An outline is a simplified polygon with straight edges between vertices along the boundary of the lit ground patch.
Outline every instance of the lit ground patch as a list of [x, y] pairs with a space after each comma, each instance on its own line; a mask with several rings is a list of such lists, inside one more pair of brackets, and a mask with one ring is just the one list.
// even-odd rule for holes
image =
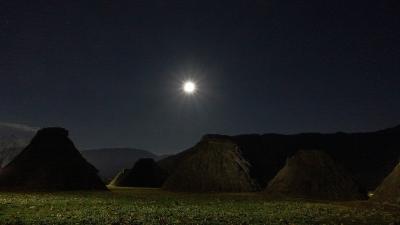
[[155, 224], [299, 224], [394, 224], [400, 222], [400, 215], [397, 209], [380, 207], [364, 203], [330, 203], [295, 201], [294, 200], [280, 201], [270, 200], [259, 194], [180, 194], [165, 192], [157, 189], [117, 188], [108, 193], [104, 192], [74, 192], [52, 193], [0, 193], [0, 224], [16, 225], [21, 224]]

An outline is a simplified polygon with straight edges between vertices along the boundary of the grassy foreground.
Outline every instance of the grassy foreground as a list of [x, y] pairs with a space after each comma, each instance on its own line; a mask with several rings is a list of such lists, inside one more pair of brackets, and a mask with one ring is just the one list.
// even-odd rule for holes
[[400, 208], [385, 208], [367, 203], [358, 202], [344, 203], [336, 203], [308, 202], [291, 200], [283, 201], [268, 200], [260, 194], [179, 194], [166, 192], [156, 189], [128, 189], [120, 188], [108, 193], [89, 192], [37, 193], [0, 193], [0, 225], [39, 224], [122, 224], [297, 224], [400, 224]]

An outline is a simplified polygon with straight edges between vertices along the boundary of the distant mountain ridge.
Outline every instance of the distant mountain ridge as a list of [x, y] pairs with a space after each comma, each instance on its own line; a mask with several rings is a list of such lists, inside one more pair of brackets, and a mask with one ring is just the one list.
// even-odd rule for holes
[[131, 168], [140, 158], [151, 158], [158, 161], [161, 157], [149, 151], [131, 148], [103, 148], [101, 149], [96, 149], [82, 150], [81, 153], [87, 160], [99, 170], [100, 177], [106, 181], [109, 181], [117, 174], [122, 170], [127, 168]]

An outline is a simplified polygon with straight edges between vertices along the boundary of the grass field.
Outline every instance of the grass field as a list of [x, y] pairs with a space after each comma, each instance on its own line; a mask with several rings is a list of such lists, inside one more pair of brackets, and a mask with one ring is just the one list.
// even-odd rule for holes
[[259, 194], [179, 194], [166, 192], [156, 189], [131, 189], [118, 188], [108, 193], [94, 192], [31, 193], [0, 193], [0, 224], [18, 225], [23, 224], [83, 224], [87, 225], [96, 224], [238, 224], [369, 224], [400, 224], [400, 208], [384, 207], [363, 202], [330, 203], [289, 200], [282, 201], [270, 200]]

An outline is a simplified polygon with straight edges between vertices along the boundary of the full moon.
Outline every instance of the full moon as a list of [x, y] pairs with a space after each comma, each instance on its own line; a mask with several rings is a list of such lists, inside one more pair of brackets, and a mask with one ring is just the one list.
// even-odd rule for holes
[[187, 81], [183, 83], [183, 91], [187, 94], [193, 94], [196, 90], [196, 84], [194, 82], [190, 81]]

